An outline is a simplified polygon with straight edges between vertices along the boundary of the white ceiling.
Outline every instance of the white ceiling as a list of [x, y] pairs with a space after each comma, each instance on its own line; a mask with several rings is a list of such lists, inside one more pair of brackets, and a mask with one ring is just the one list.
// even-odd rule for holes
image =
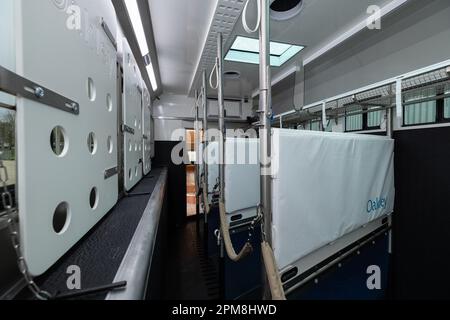
[[188, 92], [193, 74], [196, 70], [198, 63], [216, 6], [218, 0], [149, 0], [154, 35], [158, 56], [163, 89], [166, 93], [185, 94]]
[[[158, 55], [160, 63], [160, 68], [164, 90], [166, 92], [182, 94], [192, 93], [192, 89], [200, 88], [200, 84], [195, 81], [191, 89], [191, 81], [197, 72], [199, 61], [217, 4], [217, 0], [149, 0]], [[294, 64], [300, 64], [302, 60], [318, 50], [367, 17], [367, 8], [371, 5], [377, 5], [381, 7], [396, 0], [304, 0], [304, 7], [302, 12], [297, 16], [287, 21], [271, 21], [271, 40], [307, 46], [302, 52], [280, 68], [273, 68], [272, 73], [274, 77]], [[239, 70], [242, 78], [238, 80], [226, 80], [225, 85], [225, 96], [238, 98], [245, 97], [250, 97], [253, 90], [258, 87], [258, 66], [240, 63], [225, 62], [224, 70]], [[240, 18], [225, 46], [227, 50], [237, 35], [249, 36], [244, 32]], [[256, 19], [256, 9], [251, 4], [248, 11], [248, 21], [251, 26]], [[257, 38], [258, 34], [254, 34], [250, 37]], [[208, 94], [215, 95], [212, 89]]]

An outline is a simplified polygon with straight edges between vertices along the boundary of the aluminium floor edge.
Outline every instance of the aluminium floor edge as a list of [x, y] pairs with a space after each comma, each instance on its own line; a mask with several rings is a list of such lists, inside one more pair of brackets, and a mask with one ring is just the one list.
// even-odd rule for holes
[[127, 281], [127, 288], [111, 292], [107, 295], [106, 300], [143, 300], [145, 296], [148, 275], [152, 260], [155, 242], [166, 189], [168, 172], [164, 169], [159, 178], [154, 190], [132, 239], [129, 247], [115, 276], [114, 282]]

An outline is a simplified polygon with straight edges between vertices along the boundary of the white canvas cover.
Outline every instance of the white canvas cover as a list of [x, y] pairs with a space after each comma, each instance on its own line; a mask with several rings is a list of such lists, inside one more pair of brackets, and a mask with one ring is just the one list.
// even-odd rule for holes
[[248, 218], [256, 215], [257, 207], [260, 202], [260, 175], [259, 152], [258, 147], [259, 143], [258, 139], [230, 138], [226, 142], [226, 150], [225, 154], [226, 158], [225, 177], [225, 206], [227, 214], [233, 215], [240, 214], [244, 218]]
[[[258, 139], [231, 138], [227, 138], [225, 146], [226, 150], [225, 154], [226, 158], [225, 177], [225, 202], [227, 214], [233, 215], [240, 214], [245, 218], [251, 217], [256, 215], [256, 209], [260, 201], [260, 176]], [[217, 184], [219, 176], [219, 146], [218, 142], [213, 142], [208, 145], [208, 178], [209, 192], [213, 192], [213, 187]]]
[[273, 131], [272, 147], [274, 159], [273, 188], [273, 243], [275, 255], [280, 271], [307, 255], [329, 244], [343, 236], [383, 216], [393, 213], [395, 192], [394, 187], [394, 141], [385, 137], [342, 133], [330, 133], [290, 130], [277, 129]]

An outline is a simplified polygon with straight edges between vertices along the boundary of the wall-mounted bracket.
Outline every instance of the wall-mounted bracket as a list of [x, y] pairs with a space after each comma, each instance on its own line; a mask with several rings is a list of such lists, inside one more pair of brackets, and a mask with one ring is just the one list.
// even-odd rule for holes
[[69, 99], [50, 90], [36, 83], [22, 77], [1, 66], [0, 67], [0, 90], [12, 95], [18, 96], [41, 103], [46, 105], [78, 116], [80, 112], [80, 107], [78, 103]]
[[133, 135], [135, 134], [135, 130], [129, 126], [125, 124], [124, 123], [121, 127], [122, 132], [124, 133], [126, 133], [124, 132], [129, 133]]
[[106, 180], [118, 174], [118, 167], [113, 167], [115, 168], [112, 168], [105, 170], [104, 176], [105, 180]]

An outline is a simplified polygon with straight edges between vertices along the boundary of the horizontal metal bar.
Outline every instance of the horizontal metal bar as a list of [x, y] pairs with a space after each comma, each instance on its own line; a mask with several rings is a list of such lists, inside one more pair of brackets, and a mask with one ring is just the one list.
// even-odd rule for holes
[[[153, 117], [154, 120], [158, 120], [175, 121], [183, 121], [194, 122], [196, 118], [190, 117], [178, 117], [160, 116], [156, 116], [158, 117]], [[248, 121], [246, 120], [234, 118], [225, 118], [225, 121], [229, 123], [237, 123], [248, 124]], [[208, 122], [218, 122], [218, 118], [210, 117], [208, 117]], [[199, 117], [199, 121], [204, 119], [202, 118], [204, 117]]]
[[450, 98], [450, 94], [442, 94], [444, 95], [439, 95], [427, 98], [419, 99], [406, 102], [403, 103], [404, 106], [412, 105], [417, 104], [443, 99]]
[[0, 90], [12, 95], [18, 96], [41, 103], [46, 105], [78, 116], [80, 112], [80, 108], [78, 103], [54, 92], [36, 83], [22, 77], [1, 66], [0, 67]]
[[118, 174], [118, 167], [113, 167], [115, 168], [112, 168], [105, 170], [104, 176], [105, 180], [106, 180]]

